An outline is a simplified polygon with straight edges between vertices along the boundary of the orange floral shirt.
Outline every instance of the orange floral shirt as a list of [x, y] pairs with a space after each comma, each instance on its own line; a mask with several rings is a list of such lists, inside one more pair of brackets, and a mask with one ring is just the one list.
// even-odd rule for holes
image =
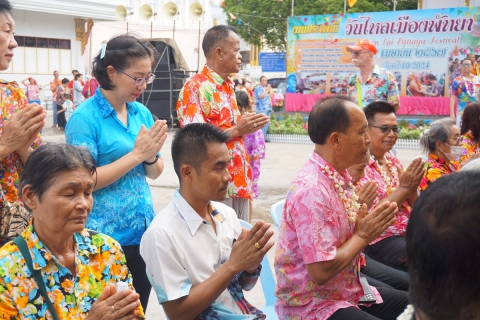
[[[234, 84], [231, 78], [223, 79], [222, 77], [205, 65], [202, 71], [194, 76], [186, 82], [180, 93], [176, 107], [179, 123], [181, 127], [193, 123], [209, 123], [218, 127], [224, 130], [234, 127], [241, 117], [237, 104], [234, 92]], [[227, 198], [236, 198], [251, 199], [251, 179], [252, 175], [245, 146], [241, 137], [237, 137], [227, 142], [227, 145], [231, 159], [228, 168], [229, 172], [232, 177], [227, 192]]]
[[480, 152], [480, 143], [475, 141], [475, 140], [470, 130], [464, 135], [462, 137], [462, 144], [461, 142], [462, 150], [462, 154], [459, 159], [459, 161], [463, 166], [467, 160], [469, 160], [472, 155], [478, 152]]

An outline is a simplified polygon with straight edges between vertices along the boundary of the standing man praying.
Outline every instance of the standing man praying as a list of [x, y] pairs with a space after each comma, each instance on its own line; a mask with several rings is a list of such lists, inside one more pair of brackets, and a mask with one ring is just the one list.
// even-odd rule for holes
[[242, 137], [265, 127], [269, 121], [269, 117], [263, 114], [247, 113], [241, 116], [236, 101], [233, 81], [229, 75], [240, 71], [241, 64], [240, 45], [240, 40], [234, 27], [223, 25], [218, 25], [208, 30], [203, 39], [202, 47], [207, 61], [202, 71], [186, 82], [179, 95], [176, 109], [180, 127], [193, 123], [210, 123], [229, 133], [230, 138], [227, 145], [231, 159], [228, 165], [228, 170], [232, 178], [229, 183], [226, 195], [227, 199], [223, 202], [234, 209], [240, 219], [248, 221], [250, 213], [249, 204], [251, 197], [251, 171], [244, 143]]

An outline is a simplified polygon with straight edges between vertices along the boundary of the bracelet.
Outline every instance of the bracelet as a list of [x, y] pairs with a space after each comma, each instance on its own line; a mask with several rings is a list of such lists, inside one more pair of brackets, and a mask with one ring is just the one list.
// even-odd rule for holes
[[150, 166], [154, 164], [158, 161], [159, 157], [158, 154], [157, 154], [154, 161], [151, 162], [143, 161], [143, 164], [146, 165]]
[[259, 277], [262, 269], [262, 265], [260, 264], [255, 272], [256, 273], [250, 273], [246, 271], [243, 271], [242, 274], [243, 275], [249, 278], [255, 279]]

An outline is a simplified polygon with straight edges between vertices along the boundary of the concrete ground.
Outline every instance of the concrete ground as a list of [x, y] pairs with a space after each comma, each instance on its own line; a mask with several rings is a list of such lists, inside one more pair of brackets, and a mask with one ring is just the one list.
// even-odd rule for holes
[[[262, 161], [261, 173], [259, 181], [259, 198], [253, 202], [253, 215], [252, 224], [260, 219], [273, 224], [270, 214], [270, 207], [278, 201], [284, 199], [289, 185], [302, 165], [307, 161], [313, 149], [313, 145], [300, 145], [273, 143], [267, 143], [266, 159]], [[162, 150], [162, 155], [165, 165], [164, 171], [158, 179], [149, 181], [153, 197], [155, 210], [157, 212], [164, 208], [170, 201], [176, 188], [178, 188], [178, 180], [174, 170], [170, 151], [172, 138], [175, 132], [169, 132], [167, 140]], [[52, 142], [65, 142], [64, 133], [56, 128], [51, 128], [53, 121], [52, 111], [48, 110], [47, 122], [42, 133], [45, 141]], [[146, 316], [147, 320], [155, 320], [166, 319], [162, 308], [157, 301], [155, 293], [152, 289]], [[265, 302], [260, 282], [258, 282], [257, 286], [249, 292], [245, 293], [247, 300], [261, 309]], [[421, 154], [419, 150], [405, 150], [399, 149], [396, 154], [404, 166], [408, 165], [413, 159]], [[267, 255], [273, 269], [274, 247]], [[272, 228], [275, 232], [272, 240], [276, 241], [278, 237], [278, 229], [272, 224]]]

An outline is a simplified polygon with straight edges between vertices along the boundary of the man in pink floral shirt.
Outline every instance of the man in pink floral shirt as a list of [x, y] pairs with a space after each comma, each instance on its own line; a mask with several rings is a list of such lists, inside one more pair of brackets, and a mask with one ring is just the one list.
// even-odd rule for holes
[[370, 104], [363, 109], [368, 121], [369, 133], [371, 140], [370, 148], [371, 158], [369, 165], [365, 169], [365, 175], [361, 180], [362, 185], [368, 181], [375, 181], [377, 185], [377, 196], [372, 206], [374, 208], [384, 201], [393, 201], [399, 204], [399, 211], [396, 216], [396, 221], [390, 226], [366, 248], [366, 254], [373, 259], [388, 266], [408, 272], [406, 253], [405, 234], [412, 207], [417, 197], [417, 188], [424, 174], [424, 162], [419, 158], [415, 159], [405, 171], [400, 161], [390, 152], [396, 142], [400, 130], [398, 126], [394, 107], [389, 103], [378, 101]]
[[275, 268], [277, 279], [276, 295], [278, 299], [275, 307], [280, 319], [377, 319], [376, 316], [386, 319], [395, 319], [404, 309], [408, 303], [406, 292], [387, 288], [372, 288], [377, 303], [359, 305], [359, 301], [364, 295], [360, 280], [360, 253], [365, 246], [376, 238], [390, 225], [394, 222], [397, 209], [396, 203], [384, 202], [366, 216], [367, 207], [364, 203], [360, 209], [346, 168], [361, 162], [367, 151], [370, 140], [367, 130], [367, 122], [361, 109], [345, 97], [333, 97], [317, 102], [309, 116], [309, 136], [316, 145], [310, 159], [301, 169], [292, 183], [286, 200], [275, 259]]

